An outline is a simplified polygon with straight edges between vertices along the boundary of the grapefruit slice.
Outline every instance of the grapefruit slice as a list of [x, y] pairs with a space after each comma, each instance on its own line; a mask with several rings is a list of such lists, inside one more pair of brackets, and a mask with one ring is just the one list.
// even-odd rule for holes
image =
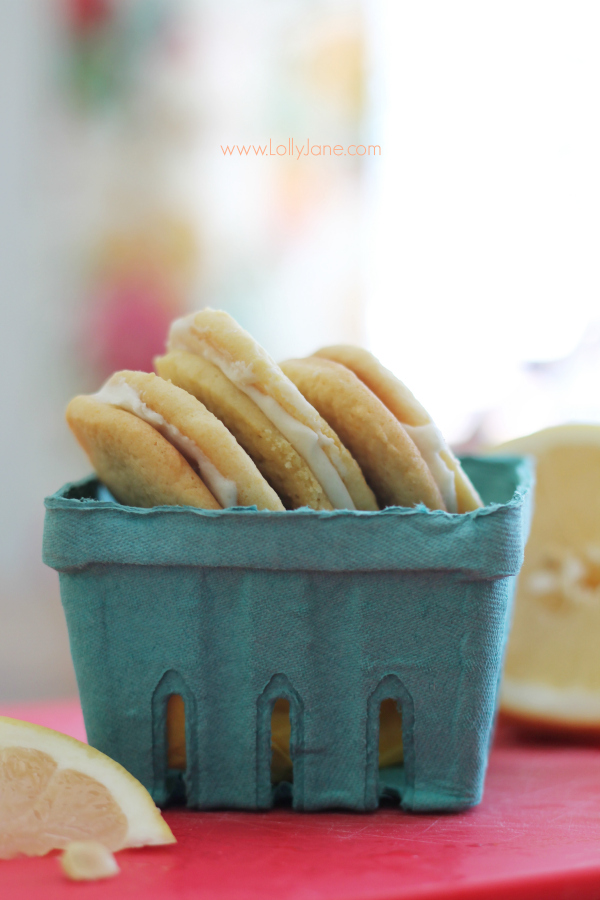
[[145, 788], [120, 765], [102, 753], [81, 742], [47, 728], [0, 716], [0, 858], [9, 858], [19, 854], [32, 856], [43, 855], [55, 848], [63, 848], [73, 841], [96, 840], [112, 851], [150, 844], [168, 844], [176, 841]]
[[600, 731], [600, 655], [597, 648], [600, 635], [600, 425], [564, 425], [546, 429], [495, 448], [494, 454], [534, 455], [537, 463], [537, 480], [534, 515], [523, 566], [518, 581], [512, 630], [510, 636], [501, 693], [501, 709], [515, 718], [555, 728], [571, 730]]

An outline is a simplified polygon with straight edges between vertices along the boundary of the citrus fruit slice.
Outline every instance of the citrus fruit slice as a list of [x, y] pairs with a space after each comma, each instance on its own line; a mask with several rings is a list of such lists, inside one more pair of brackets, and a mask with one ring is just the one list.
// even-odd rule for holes
[[501, 693], [501, 708], [514, 717], [555, 727], [600, 731], [600, 655], [597, 648], [600, 635], [600, 425], [565, 425], [546, 429], [495, 448], [494, 454], [531, 455], [536, 459], [537, 479], [534, 514], [523, 566], [518, 580], [513, 623], [509, 641]]
[[69, 879], [76, 881], [90, 881], [113, 877], [121, 871], [112, 853], [102, 844], [96, 841], [75, 841], [68, 844], [60, 860], [60, 865], [63, 872]]
[[175, 839], [145, 788], [119, 764], [100, 752], [81, 742], [53, 730], [15, 719], [0, 717], [0, 858], [9, 858], [20, 853], [31, 856], [42, 855], [56, 848], [63, 848], [73, 841], [96, 840], [112, 851], [126, 847], [173, 843]]

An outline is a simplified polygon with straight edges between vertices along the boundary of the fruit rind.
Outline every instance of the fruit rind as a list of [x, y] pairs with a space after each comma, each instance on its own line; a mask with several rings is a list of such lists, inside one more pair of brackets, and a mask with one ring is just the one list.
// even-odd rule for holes
[[128, 832], [121, 847], [132, 847], [175, 843], [176, 839], [147, 791], [124, 767], [96, 749], [71, 737], [48, 728], [23, 721], [0, 716], [0, 748], [19, 747], [41, 750], [54, 758], [60, 769], [75, 769], [101, 782], [112, 794], [128, 821]]
[[502, 711], [523, 718], [534, 719], [559, 725], [600, 729], [600, 694], [579, 688], [561, 688], [504, 677], [500, 696]]

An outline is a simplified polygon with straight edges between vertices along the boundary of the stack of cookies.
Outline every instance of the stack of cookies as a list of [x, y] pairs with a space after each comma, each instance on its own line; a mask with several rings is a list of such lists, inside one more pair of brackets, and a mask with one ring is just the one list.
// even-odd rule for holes
[[157, 375], [124, 370], [113, 375], [96, 395], [74, 397], [67, 409], [67, 421], [100, 478], [120, 503], [136, 507], [178, 505], [212, 509], [254, 505], [259, 510], [281, 511], [306, 507], [318, 510], [376, 510], [391, 506], [411, 507], [420, 503], [429, 508], [462, 514], [482, 506], [480, 497], [431, 419], [407, 388], [366, 350], [348, 346], [327, 347], [307, 358], [278, 364], [225, 312], [206, 309], [172, 323], [165, 355], [156, 359]]

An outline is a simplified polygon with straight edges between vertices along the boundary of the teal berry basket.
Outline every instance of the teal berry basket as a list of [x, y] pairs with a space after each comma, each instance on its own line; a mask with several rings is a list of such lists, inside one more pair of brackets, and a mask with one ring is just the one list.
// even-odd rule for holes
[[[160, 806], [178, 789], [167, 767], [166, 709], [169, 696], [179, 694], [184, 700], [187, 765], [181, 784], [188, 806], [195, 808], [265, 809], [273, 805], [275, 792], [271, 784], [271, 713], [277, 697], [289, 700], [293, 770], [292, 803], [295, 809], [374, 809], [383, 794], [396, 796], [405, 810], [464, 810], [481, 800], [515, 580], [520, 568], [531, 515], [533, 471], [526, 458], [465, 458], [463, 464], [487, 506], [466, 515], [393, 507], [380, 512], [316, 511], [259, 512], [248, 508], [208, 511], [185, 507], [132, 508], [97, 499], [100, 485], [94, 477], [66, 487], [46, 500], [43, 560], [60, 573], [61, 592], [89, 743], [122, 764], [145, 785]], [[378, 769], [379, 712], [382, 700], [395, 699], [402, 714], [404, 765]]]

